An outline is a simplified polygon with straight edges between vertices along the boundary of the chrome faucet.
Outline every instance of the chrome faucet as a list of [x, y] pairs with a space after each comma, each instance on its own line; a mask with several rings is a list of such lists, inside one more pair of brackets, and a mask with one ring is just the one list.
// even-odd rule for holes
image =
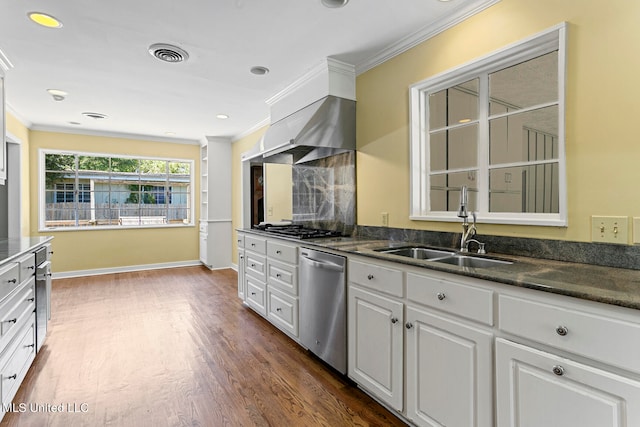
[[477, 230], [475, 225], [476, 221], [476, 212], [471, 213], [473, 221], [470, 225], [468, 218], [469, 215], [467, 210], [468, 198], [468, 190], [466, 186], [462, 186], [460, 197], [460, 204], [457, 216], [463, 219], [462, 225], [463, 229], [460, 245], [460, 252], [468, 252], [468, 246], [469, 242], [473, 241], [477, 242], [480, 248], [477, 252], [484, 253], [484, 244], [472, 238], [476, 235]]

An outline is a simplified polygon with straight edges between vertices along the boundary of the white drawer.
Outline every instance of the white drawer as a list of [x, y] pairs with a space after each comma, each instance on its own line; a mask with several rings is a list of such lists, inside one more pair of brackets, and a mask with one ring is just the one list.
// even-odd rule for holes
[[35, 275], [35, 253], [30, 253], [25, 255], [24, 255], [17, 260], [20, 266], [19, 281], [22, 283], [30, 277]]
[[267, 241], [267, 257], [280, 261], [292, 264], [297, 264], [298, 260], [298, 256], [297, 247], [288, 245], [278, 242], [271, 241]]
[[298, 275], [298, 270], [297, 266], [286, 264], [268, 259], [267, 260], [267, 282], [270, 286], [274, 286], [294, 296], [298, 295], [298, 283], [297, 279]]
[[244, 248], [245, 242], [245, 235], [243, 234], [238, 233], [237, 236], [237, 247], [240, 248]]
[[25, 285], [21, 287], [0, 305], [0, 343], [5, 343], [9, 341], [11, 336], [15, 333], [16, 329], [20, 327], [35, 309], [35, 277], [32, 277]]
[[266, 257], [253, 253], [249, 251], [245, 251], [245, 273], [253, 276], [258, 279], [262, 281], [266, 281]]
[[1, 394], [3, 407], [11, 402], [17, 391], [20, 384], [24, 378], [28, 369], [35, 357], [35, 314], [30, 314], [30, 321], [18, 336], [18, 339], [13, 342], [2, 361], [2, 368], [0, 368]]
[[298, 299], [285, 294], [275, 289], [269, 288], [268, 293], [268, 313], [267, 317], [278, 327], [296, 337], [298, 336]]
[[244, 239], [244, 248], [260, 254], [266, 254], [266, 239], [254, 236], [246, 235]]
[[411, 301], [489, 325], [493, 325], [493, 291], [447, 280], [426, 276], [407, 273], [407, 297]]
[[403, 271], [359, 261], [349, 260], [349, 264], [348, 273], [350, 282], [372, 289], [392, 295], [400, 297], [404, 296], [403, 287]]
[[266, 284], [249, 276], [245, 276], [246, 288], [246, 298], [245, 300], [247, 304], [261, 315], [266, 316], [266, 303], [265, 292]]
[[1, 300], [11, 293], [15, 288], [19, 286], [20, 282], [20, 265], [16, 262], [12, 262], [7, 265], [0, 267], [0, 300]]
[[636, 322], [594, 310], [582, 309], [571, 303], [559, 305], [508, 295], [499, 295], [499, 326], [501, 330], [566, 351], [640, 373], [640, 311]]

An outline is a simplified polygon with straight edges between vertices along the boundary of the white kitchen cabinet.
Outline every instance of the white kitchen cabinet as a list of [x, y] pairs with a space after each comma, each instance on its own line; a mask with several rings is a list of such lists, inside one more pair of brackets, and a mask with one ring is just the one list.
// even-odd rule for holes
[[497, 427], [603, 427], [640, 426], [640, 382], [632, 378], [624, 377], [608, 371], [503, 339], [496, 339], [496, 373]]
[[0, 66], [0, 185], [4, 185], [6, 183], [7, 173], [7, 169], [6, 164], [7, 160], [6, 145], [6, 128], [5, 117], [6, 113], [5, 111], [4, 78], [4, 74], [2, 69]]
[[212, 269], [231, 267], [232, 239], [231, 202], [231, 141], [225, 138], [219, 138], [207, 137], [207, 143], [201, 146], [200, 172], [201, 176], [200, 185], [200, 259], [203, 264]]
[[406, 339], [407, 417], [419, 426], [439, 427], [446, 426], [493, 427], [493, 334], [485, 329], [417, 307], [407, 306], [406, 321]]
[[394, 409], [403, 411], [403, 374], [404, 328], [403, 303], [395, 299], [350, 285], [348, 291], [348, 375], [361, 386]]

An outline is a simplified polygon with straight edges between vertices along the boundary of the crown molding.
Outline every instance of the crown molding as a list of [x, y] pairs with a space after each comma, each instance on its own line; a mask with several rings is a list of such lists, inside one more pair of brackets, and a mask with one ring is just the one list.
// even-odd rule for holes
[[13, 65], [4, 52], [0, 49], [0, 71], [2, 71], [6, 72], [13, 68], [14, 67]]
[[356, 75], [359, 75], [374, 68], [435, 36], [475, 15], [499, 2], [501, 0], [478, 0], [461, 8], [452, 14], [443, 19], [426, 26], [419, 30], [399, 40], [368, 59], [356, 65]]
[[270, 107], [282, 99], [293, 93], [326, 71], [342, 74], [355, 79], [356, 73], [356, 69], [354, 65], [329, 57], [322, 60], [300, 77], [283, 89], [265, 101]]
[[267, 117], [262, 120], [241, 133], [237, 134], [232, 137], [232, 142], [235, 142], [246, 137], [263, 128], [270, 125], [271, 121], [270, 122], [270, 117]]
[[25, 118], [13, 108], [11, 104], [7, 102], [5, 102], [5, 104], [6, 112], [9, 113], [19, 122], [25, 127], [30, 130], [34, 127], [33, 123]]

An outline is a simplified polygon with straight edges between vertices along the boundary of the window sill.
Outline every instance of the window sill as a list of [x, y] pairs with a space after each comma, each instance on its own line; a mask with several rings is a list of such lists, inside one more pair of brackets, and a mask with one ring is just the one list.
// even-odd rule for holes
[[151, 229], [184, 228], [192, 228], [196, 226], [193, 222], [188, 224], [179, 224], [151, 225], [123, 226], [119, 225], [107, 226], [97, 226], [75, 227], [39, 227], [38, 232], [42, 233], [55, 232], [85, 231], [123, 230], [138, 229]]

